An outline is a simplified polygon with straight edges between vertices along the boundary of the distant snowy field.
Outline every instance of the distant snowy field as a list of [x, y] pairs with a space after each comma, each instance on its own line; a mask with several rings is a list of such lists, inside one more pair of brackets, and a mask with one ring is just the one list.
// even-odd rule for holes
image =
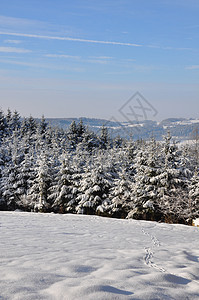
[[0, 212], [0, 300], [25, 300], [48, 299], [84, 300], [133, 299], [155, 300], [159, 299], [163, 300], [174, 299], [199, 299], [199, 228], [180, 225], [172, 225], [141, 221], [111, 219], [94, 216], [76, 215], [64, 215], [9, 212]]

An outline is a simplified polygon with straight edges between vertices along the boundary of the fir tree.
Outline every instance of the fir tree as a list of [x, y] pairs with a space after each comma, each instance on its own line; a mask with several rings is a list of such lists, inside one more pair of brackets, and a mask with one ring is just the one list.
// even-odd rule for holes
[[160, 163], [158, 159], [157, 150], [157, 146], [156, 142], [153, 137], [148, 144], [144, 143], [141, 148], [138, 152], [135, 161], [136, 174], [135, 175], [135, 181], [132, 192], [133, 198], [131, 205], [132, 205], [132, 209], [128, 217], [149, 219], [153, 220], [157, 220], [161, 217], [159, 216], [158, 203], [158, 192], [159, 182], [158, 177], [160, 170]]
[[184, 169], [181, 166], [180, 156], [180, 152], [176, 144], [171, 142], [171, 137], [169, 132], [165, 138], [164, 149], [163, 148], [164, 158], [164, 165], [161, 173], [158, 178], [160, 185], [158, 189], [158, 194], [159, 202], [161, 209], [165, 216], [164, 219], [170, 222], [177, 222], [187, 217], [183, 212], [187, 211], [188, 204], [187, 189], [187, 181], [184, 173]]
[[75, 190], [73, 184], [73, 173], [74, 173], [70, 166], [69, 162], [65, 159], [63, 159], [61, 163], [60, 169], [58, 173], [57, 174], [55, 181], [55, 185], [51, 188], [52, 193], [50, 197], [51, 199], [51, 197], [54, 199], [52, 207], [55, 212], [59, 212], [64, 213], [68, 211], [70, 206], [70, 204], [68, 205], [69, 202], [74, 199], [75, 195]]
[[82, 176], [80, 183], [79, 189], [79, 195], [77, 196], [78, 204], [76, 208], [77, 212], [77, 213], [90, 214], [95, 214], [98, 210], [100, 213], [100, 205], [106, 204], [106, 202], [110, 204], [110, 200], [108, 199], [109, 191], [111, 186], [110, 182], [110, 178], [108, 177], [108, 173], [104, 170], [103, 166], [99, 164], [98, 165], [96, 161], [96, 165], [91, 167], [92, 166], [87, 166], [85, 171]]
[[17, 154], [13, 155], [12, 160], [8, 163], [7, 163], [2, 172], [1, 185], [1, 189], [2, 195], [8, 209], [10, 210], [14, 210], [20, 207], [20, 199], [18, 195], [17, 188], [17, 178], [19, 174], [19, 161], [17, 155], [15, 155]]
[[35, 120], [30, 114], [30, 116], [27, 120], [28, 133], [31, 135], [35, 134], [37, 129], [37, 125]]
[[49, 193], [51, 185], [51, 178], [52, 180], [51, 174], [51, 170], [50, 165], [49, 158], [45, 152], [42, 152], [38, 158], [37, 160], [36, 173], [36, 177], [34, 181], [33, 180], [32, 185], [29, 191], [29, 198], [32, 197], [32, 205], [34, 210], [44, 212], [49, 210]]
[[132, 199], [131, 194], [132, 196], [132, 182], [131, 177], [127, 170], [123, 169], [118, 173], [118, 177], [114, 179], [109, 192], [109, 197], [110, 201], [104, 201], [101, 206], [97, 208], [103, 215], [111, 216], [120, 218], [124, 218], [127, 216], [129, 209], [129, 205]]
[[199, 174], [197, 170], [196, 170], [192, 178], [191, 179], [189, 187], [189, 218], [191, 219], [198, 218], [199, 216]]
[[107, 127], [105, 127], [104, 125], [101, 127], [101, 131], [99, 139], [100, 139], [100, 145], [102, 149], [107, 149], [108, 144], [109, 140], [108, 131]]
[[6, 119], [4, 115], [3, 111], [0, 110], [0, 145], [1, 143], [1, 142], [6, 132]]
[[16, 131], [20, 129], [21, 125], [21, 118], [19, 113], [15, 110], [12, 115], [11, 123], [10, 127], [11, 125], [11, 130], [14, 131]]
[[78, 141], [78, 131], [77, 126], [75, 121], [73, 121], [70, 126], [68, 132], [68, 134], [67, 134], [70, 145], [71, 150], [72, 149], [75, 149]]

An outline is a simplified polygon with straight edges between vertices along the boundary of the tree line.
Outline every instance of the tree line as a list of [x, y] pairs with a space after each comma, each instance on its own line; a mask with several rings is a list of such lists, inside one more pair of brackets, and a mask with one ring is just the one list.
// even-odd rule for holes
[[111, 217], [140, 219], [190, 224], [193, 219], [199, 217], [199, 179], [198, 168], [199, 152], [197, 134], [194, 143], [181, 146], [174, 142], [169, 133], [164, 137], [163, 142], [156, 141], [153, 136], [148, 141], [140, 140], [127, 140], [119, 137], [111, 138], [106, 127], [102, 126], [98, 135], [86, 128], [81, 120], [78, 124], [73, 121], [67, 130], [50, 126], [43, 117], [38, 121], [31, 116], [23, 119], [17, 111], [12, 112], [9, 110], [5, 113], [0, 110], [0, 210], [14, 210], [19, 209], [25, 211], [65, 213], [92, 214]]

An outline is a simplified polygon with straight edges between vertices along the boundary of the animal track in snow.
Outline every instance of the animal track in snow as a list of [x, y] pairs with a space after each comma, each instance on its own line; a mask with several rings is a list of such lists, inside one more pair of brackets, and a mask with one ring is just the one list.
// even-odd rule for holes
[[[174, 273], [170, 272], [164, 268], [157, 265], [152, 261], [153, 259], [156, 247], [160, 247], [161, 245], [160, 241], [157, 238], [157, 237], [144, 230], [144, 228], [141, 228], [142, 233], [147, 236], [150, 237], [152, 243], [152, 247], [146, 247], [144, 248], [145, 252], [144, 260], [145, 264], [151, 267], [160, 271], [160, 272], [168, 274], [170, 276], [172, 276], [184, 282], [188, 282], [191, 280], [199, 284], [199, 281], [197, 280], [191, 279], [187, 277], [182, 277]], [[189, 258], [190, 256], [192, 260], [197, 261], [199, 260], [195, 257], [188, 255]], [[185, 253], [186, 255], [186, 252]]]
[[141, 229], [142, 233], [150, 237], [152, 243], [152, 247], [145, 247], [145, 254], [144, 258], [145, 264], [162, 272], [166, 272], [166, 270], [162, 267], [157, 266], [152, 260], [154, 255], [154, 251], [155, 247], [159, 247], [161, 246], [160, 241], [156, 238], [158, 237], [154, 236], [147, 232], [142, 228]]

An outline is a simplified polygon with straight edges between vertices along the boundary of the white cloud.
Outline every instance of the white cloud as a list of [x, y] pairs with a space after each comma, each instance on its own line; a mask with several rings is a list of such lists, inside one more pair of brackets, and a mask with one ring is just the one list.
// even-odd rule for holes
[[81, 42], [88, 43], [103, 44], [116, 45], [127, 46], [136, 47], [140, 47], [143, 45], [131, 43], [127, 43], [115, 41], [109, 41], [95, 40], [76, 38], [67, 37], [53, 36], [42, 35], [32, 34], [19, 33], [9, 32], [5, 32], [1, 31], [0, 34], [1, 35], [7, 35], [21, 37], [35, 38], [39, 39], [56, 40], [68, 41]]
[[16, 28], [16, 26], [19, 27], [24, 28], [31, 27], [33, 28], [38, 27], [42, 27], [47, 25], [46, 22], [38, 21], [39, 20], [34, 20], [23, 18], [18, 18], [7, 16], [0, 15], [0, 23], [1, 27], [7, 27]]
[[87, 58], [83, 58], [80, 56], [76, 56], [64, 54], [46, 54], [43, 56], [51, 58], [56, 58], [71, 59], [78, 60], [82, 62], [93, 63], [105, 64], [109, 61], [113, 59], [113, 57], [105, 56], [90, 56], [90, 57], [86, 59]]
[[90, 58], [92, 59], [96, 59], [109, 60], [113, 59], [113, 57], [105, 56], [91, 56]]
[[160, 47], [164, 50], [185, 50], [186, 52], [186, 50], [190, 51], [191, 50], [192, 52], [193, 48], [183, 47], [177, 47], [179, 48], [171, 47]]
[[79, 56], [75, 56], [63, 54], [47, 54], [43, 56], [46, 56], [44, 57], [57, 58], [67, 58], [76, 59], [78, 60], [82, 57]]
[[0, 52], [9, 53], [20, 53], [18, 54], [23, 53], [28, 53], [32, 52], [31, 50], [23, 49], [24, 48], [9, 47], [0, 47]]
[[84, 61], [88, 63], [101, 64], [107, 64], [107, 60], [97, 59], [88, 59]]
[[19, 40], [7, 39], [9, 40], [4, 40], [4, 43], [13, 44], [19, 44], [23, 41]]
[[32, 38], [48, 40], [70, 41], [77, 42], [88, 43], [99, 44], [116, 45], [125, 46], [136, 47], [140, 47], [155, 48], [165, 50], [176, 50], [180, 51], [185, 50], [191, 51], [195, 49], [191, 48], [181, 47], [177, 48], [168, 46], [166, 46], [148, 45], [132, 43], [128, 42], [112, 41], [95, 40], [78, 38], [69, 37], [59, 36], [44, 35], [34, 34], [20, 33], [14, 32], [0, 31], [0, 35], [5, 35], [10, 36], [21, 37]]
[[43, 69], [58, 70], [62, 70], [72, 72], [76, 72], [80, 73], [84, 72], [84, 69], [80, 67], [74, 67], [58, 66], [53, 64], [53, 65], [48, 64], [34, 63], [18, 61], [16, 60], [0, 59], [0, 63], [13, 65], [17, 65], [27, 67], [39, 69]]

